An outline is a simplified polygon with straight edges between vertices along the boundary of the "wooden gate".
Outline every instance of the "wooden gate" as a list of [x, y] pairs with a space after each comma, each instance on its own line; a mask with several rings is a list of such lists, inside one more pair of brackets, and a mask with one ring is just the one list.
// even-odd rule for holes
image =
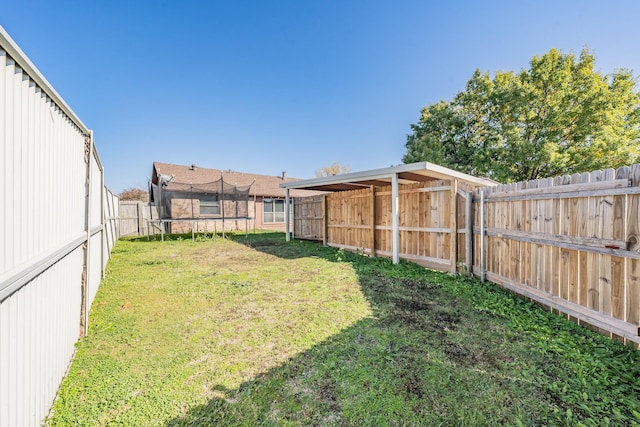
[[324, 195], [319, 195], [294, 200], [294, 215], [293, 224], [295, 238], [309, 240], [320, 241], [324, 241], [325, 237], [324, 226]]

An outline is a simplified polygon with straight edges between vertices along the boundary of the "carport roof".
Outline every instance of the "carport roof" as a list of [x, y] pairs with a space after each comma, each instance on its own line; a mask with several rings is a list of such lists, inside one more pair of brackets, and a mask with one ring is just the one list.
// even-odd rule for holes
[[336, 175], [292, 182], [282, 183], [280, 187], [288, 189], [302, 189], [333, 192], [357, 189], [372, 186], [384, 186], [391, 185], [393, 175], [398, 174], [398, 183], [405, 184], [435, 180], [456, 180], [476, 186], [488, 186], [497, 185], [495, 181], [466, 174], [428, 162], [417, 162], [419, 163], [404, 164], [391, 167]]

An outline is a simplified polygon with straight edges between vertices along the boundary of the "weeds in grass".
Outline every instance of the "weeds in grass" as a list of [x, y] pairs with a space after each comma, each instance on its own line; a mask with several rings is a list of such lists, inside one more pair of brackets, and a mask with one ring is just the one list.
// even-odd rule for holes
[[51, 425], [313, 425], [334, 426], [437, 425], [633, 425], [640, 423], [640, 353], [560, 318], [491, 284], [483, 284], [474, 279], [433, 272], [404, 261], [394, 266], [389, 260], [368, 257], [307, 242], [285, 242], [282, 233], [222, 238], [204, 236], [191, 240], [164, 242], [118, 241], [90, 315], [90, 335], [79, 342], [76, 357], [52, 411]]

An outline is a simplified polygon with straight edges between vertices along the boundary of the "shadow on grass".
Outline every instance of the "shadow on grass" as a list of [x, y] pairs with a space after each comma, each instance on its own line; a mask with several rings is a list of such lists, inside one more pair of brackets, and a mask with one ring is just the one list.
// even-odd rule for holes
[[233, 389], [216, 386], [210, 391], [213, 396], [207, 404], [191, 408], [185, 416], [168, 421], [167, 426], [221, 425], [317, 425], [362, 426], [411, 425], [533, 425], [573, 421], [572, 411], [549, 390], [546, 380], [550, 378], [557, 380], [567, 368], [560, 361], [548, 359], [542, 352], [533, 351], [531, 342], [511, 328], [507, 319], [473, 308], [473, 302], [456, 292], [457, 288], [477, 284], [474, 280], [429, 271], [410, 263], [394, 265], [387, 259], [373, 259], [308, 242], [296, 241], [285, 243], [283, 233], [265, 233], [253, 235], [229, 237], [258, 251], [287, 259], [318, 257], [332, 262], [350, 263], [357, 275], [361, 289], [373, 312], [373, 316], [361, 320], [321, 343]]
[[449, 294], [436, 283], [446, 276], [425, 274], [424, 269], [408, 263], [395, 266], [387, 259], [371, 259], [308, 242], [295, 241], [285, 244], [282, 233], [265, 233], [257, 235], [229, 237], [258, 251], [282, 258], [318, 257], [333, 262], [349, 262], [356, 272], [362, 291], [373, 311], [373, 317], [361, 320], [340, 333], [232, 390], [217, 386], [210, 391], [215, 395], [207, 404], [190, 409], [187, 416], [169, 421], [168, 426], [199, 425], [382, 425], [458, 424], [463, 421], [473, 424], [503, 424], [522, 419], [528, 424], [539, 415], [544, 395], [533, 383], [513, 377], [508, 364], [515, 354], [503, 354], [495, 343], [513, 339], [508, 328], [491, 326], [491, 316], [469, 316], [461, 314], [472, 310], [467, 303]]

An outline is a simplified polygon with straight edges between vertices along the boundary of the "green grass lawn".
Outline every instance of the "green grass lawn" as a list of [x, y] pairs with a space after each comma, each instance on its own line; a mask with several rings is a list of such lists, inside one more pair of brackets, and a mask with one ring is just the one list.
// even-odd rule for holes
[[393, 264], [387, 259], [373, 259], [307, 242], [285, 242], [281, 233], [232, 237], [160, 242], [143, 240], [118, 241], [91, 311], [89, 336], [78, 342], [76, 356], [48, 419], [49, 425], [212, 426], [296, 425], [341, 426], [491, 425], [640, 425], [640, 352], [593, 333], [495, 287], [473, 279], [429, 271], [410, 263]]

